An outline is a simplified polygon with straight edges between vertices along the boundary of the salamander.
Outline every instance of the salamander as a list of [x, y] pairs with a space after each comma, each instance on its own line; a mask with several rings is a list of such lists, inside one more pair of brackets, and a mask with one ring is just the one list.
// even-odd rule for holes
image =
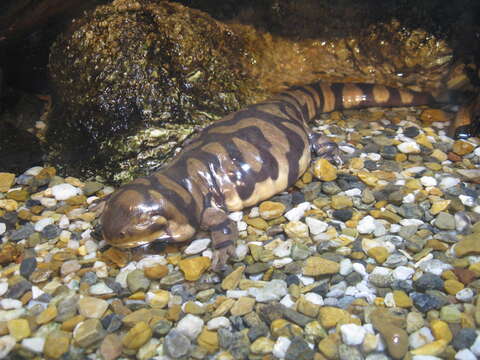
[[213, 269], [220, 269], [234, 250], [234, 244], [238, 236], [236, 223], [228, 217], [228, 213], [252, 206], [285, 190], [296, 182], [309, 167], [312, 151], [318, 156], [333, 157], [337, 147], [320, 135], [311, 131], [307, 123], [322, 113], [343, 109], [355, 109], [376, 106], [389, 107], [431, 104], [435, 102], [430, 94], [380, 85], [360, 83], [332, 83], [319, 82], [308, 85], [293, 87], [263, 102], [248, 106], [223, 118], [202, 130], [171, 162], [156, 172], [123, 185], [106, 200], [100, 220], [104, 239], [111, 245], [121, 248], [137, 247], [156, 241], [179, 243], [190, 240], [199, 229], [210, 231], [214, 253], [212, 264]]

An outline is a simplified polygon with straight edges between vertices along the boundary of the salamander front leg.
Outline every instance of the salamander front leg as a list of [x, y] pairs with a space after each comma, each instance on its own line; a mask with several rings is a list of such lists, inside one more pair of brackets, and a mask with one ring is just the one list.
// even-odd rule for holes
[[212, 270], [217, 271], [222, 270], [229, 256], [234, 256], [235, 242], [238, 237], [238, 232], [236, 223], [231, 220], [228, 216], [227, 213], [220, 209], [216, 208], [207, 208], [204, 213], [202, 219], [202, 228], [209, 230], [211, 234], [214, 251], [212, 262]]
[[340, 156], [340, 151], [338, 146], [335, 142], [331, 141], [328, 137], [317, 133], [311, 132], [309, 136], [311, 150], [319, 157], [324, 158], [341, 166], [342, 162]]

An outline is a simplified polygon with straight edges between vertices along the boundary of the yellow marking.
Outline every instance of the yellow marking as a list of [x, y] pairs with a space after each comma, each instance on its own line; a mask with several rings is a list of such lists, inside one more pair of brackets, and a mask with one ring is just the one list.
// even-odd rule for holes
[[385, 86], [381, 85], [375, 85], [373, 88], [373, 93], [374, 101], [380, 104], [384, 103], [388, 101], [390, 97], [390, 92]]
[[323, 112], [330, 112], [334, 110], [335, 108], [335, 97], [330, 85], [331, 84], [325, 83], [321, 83], [320, 87], [323, 93], [324, 103], [323, 108]]
[[252, 171], [257, 172], [261, 170], [262, 166], [260, 154], [257, 148], [253, 145], [239, 138], [233, 137], [232, 140], [237, 147], [240, 151], [242, 155], [244, 163], [250, 167]]
[[408, 105], [411, 103], [412, 103], [414, 97], [413, 94], [406, 90], [400, 89], [399, 88], [399, 92], [401, 100], [403, 104]]
[[362, 90], [358, 87], [353, 84], [346, 83], [343, 88], [342, 99], [343, 105], [346, 109], [357, 106], [363, 101], [366, 99], [366, 96]]
[[153, 175], [158, 179], [159, 183], [166, 187], [168, 189], [174, 192], [181, 197], [185, 204], [189, 203], [191, 199], [190, 194], [183, 187], [162, 174], [157, 172]]

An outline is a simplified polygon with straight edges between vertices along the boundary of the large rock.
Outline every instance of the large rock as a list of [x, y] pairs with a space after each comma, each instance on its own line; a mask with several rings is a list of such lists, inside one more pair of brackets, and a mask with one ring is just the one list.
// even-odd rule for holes
[[227, 26], [216, 21], [207, 14], [174, 3], [143, 0], [117, 0], [108, 5], [102, 6], [72, 24], [71, 29], [57, 39], [52, 47], [49, 65], [55, 91], [56, 109], [50, 121], [48, 139], [60, 160], [68, 165], [71, 172], [101, 169], [106, 177], [116, 180], [124, 180], [162, 164], [172, 147], [191, 133], [196, 124], [203, 126], [209, 122], [237, 109], [246, 102], [248, 87], [240, 64], [248, 55], [240, 38]]

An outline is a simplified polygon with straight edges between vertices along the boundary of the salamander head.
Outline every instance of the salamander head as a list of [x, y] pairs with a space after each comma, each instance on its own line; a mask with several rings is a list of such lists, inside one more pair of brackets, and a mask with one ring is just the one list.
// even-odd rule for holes
[[187, 240], [194, 235], [195, 230], [178, 210], [157, 191], [132, 183], [119, 188], [107, 201], [101, 217], [102, 231], [104, 239], [111, 245], [121, 248], [127, 248], [145, 245], [153, 241], [180, 242]]

